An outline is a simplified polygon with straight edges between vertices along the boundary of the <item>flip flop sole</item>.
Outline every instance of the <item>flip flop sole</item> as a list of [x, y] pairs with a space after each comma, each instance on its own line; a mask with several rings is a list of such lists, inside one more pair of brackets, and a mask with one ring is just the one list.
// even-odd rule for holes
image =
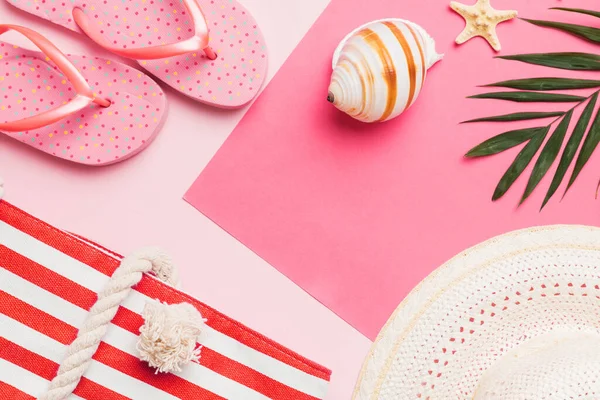
[[[111, 100], [111, 106], [104, 108], [92, 104], [83, 110], [56, 123], [35, 130], [5, 134], [51, 155], [81, 164], [92, 165], [105, 165], [124, 160], [136, 154], [149, 145], [159, 131], [166, 115], [166, 97], [160, 87], [144, 73], [121, 63], [94, 57], [68, 55], [69, 59], [80, 71], [97, 95]], [[75, 93], [68, 80], [43, 53], [24, 49], [5, 42], [0, 42], [0, 122], [8, 122], [39, 114], [71, 100]]]
[[[267, 52], [263, 36], [254, 19], [246, 9], [235, 0], [196, 0], [202, 9], [210, 29], [210, 45], [218, 55], [217, 60], [210, 60], [201, 52], [158, 60], [138, 61], [145, 69], [178, 91], [200, 102], [223, 108], [235, 108], [245, 105], [256, 96], [266, 77], [267, 63]], [[77, 32], [81, 32], [74, 21], [71, 12], [76, 7], [83, 9], [92, 22], [99, 25], [108, 39], [114, 45], [126, 48], [153, 46], [178, 42], [193, 36], [193, 26], [184, 6], [179, 0], [124, 0], [120, 1], [98, 0], [6, 0], [14, 6]]]

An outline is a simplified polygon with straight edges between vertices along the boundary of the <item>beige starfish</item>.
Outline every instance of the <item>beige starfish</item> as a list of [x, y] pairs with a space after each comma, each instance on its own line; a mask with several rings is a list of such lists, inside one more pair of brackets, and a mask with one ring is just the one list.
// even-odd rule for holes
[[466, 22], [465, 28], [456, 39], [456, 44], [461, 44], [476, 36], [480, 36], [485, 38], [494, 50], [499, 51], [501, 47], [496, 31], [496, 25], [502, 22], [517, 17], [517, 11], [513, 10], [495, 10], [491, 5], [489, 0], [477, 0], [477, 3], [471, 6], [465, 5], [452, 0], [450, 7], [464, 18]]

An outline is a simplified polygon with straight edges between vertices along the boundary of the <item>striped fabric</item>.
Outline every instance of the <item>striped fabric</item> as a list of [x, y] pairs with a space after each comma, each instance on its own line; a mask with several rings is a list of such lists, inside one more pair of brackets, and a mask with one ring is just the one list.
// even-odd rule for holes
[[[324, 399], [330, 377], [330, 371], [302, 357], [192, 298], [146, 275], [120, 308], [84, 377], [70, 399], [138, 399], [145, 400], [174, 399], [281, 399], [285, 400]], [[57, 371], [67, 346], [74, 338], [97, 294], [119, 264], [120, 256], [91, 243], [47, 225], [4, 201], [0, 201], [0, 399], [34, 399], [43, 392]], [[188, 365], [178, 374], [156, 374], [136, 357], [135, 345], [139, 329], [143, 322], [140, 314], [146, 301], [157, 299], [170, 303], [188, 302], [194, 305], [208, 321], [200, 342], [203, 346], [200, 362]]]

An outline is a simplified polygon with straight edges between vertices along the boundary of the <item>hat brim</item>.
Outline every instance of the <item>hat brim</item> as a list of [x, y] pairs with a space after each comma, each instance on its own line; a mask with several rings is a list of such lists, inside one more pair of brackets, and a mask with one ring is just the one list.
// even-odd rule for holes
[[433, 272], [416, 287], [395, 310], [376, 339], [364, 363], [352, 399], [471, 398], [477, 389], [477, 381], [501, 357], [531, 338], [557, 329], [600, 333], [598, 317], [600, 304], [600, 228], [570, 225], [558, 225], [519, 230], [490, 239], [459, 254]]

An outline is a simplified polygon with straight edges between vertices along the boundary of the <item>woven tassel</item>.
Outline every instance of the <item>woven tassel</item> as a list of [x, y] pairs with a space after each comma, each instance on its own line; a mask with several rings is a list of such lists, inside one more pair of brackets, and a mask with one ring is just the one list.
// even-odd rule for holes
[[150, 302], [145, 305], [142, 315], [145, 321], [140, 330], [140, 334], [137, 346], [141, 360], [145, 361], [158, 372], [181, 372], [181, 367], [191, 362], [196, 362], [200, 359], [201, 346], [196, 346], [200, 335], [204, 326], [205, 320], [197, 309], [188, 303], [172, 304]]

